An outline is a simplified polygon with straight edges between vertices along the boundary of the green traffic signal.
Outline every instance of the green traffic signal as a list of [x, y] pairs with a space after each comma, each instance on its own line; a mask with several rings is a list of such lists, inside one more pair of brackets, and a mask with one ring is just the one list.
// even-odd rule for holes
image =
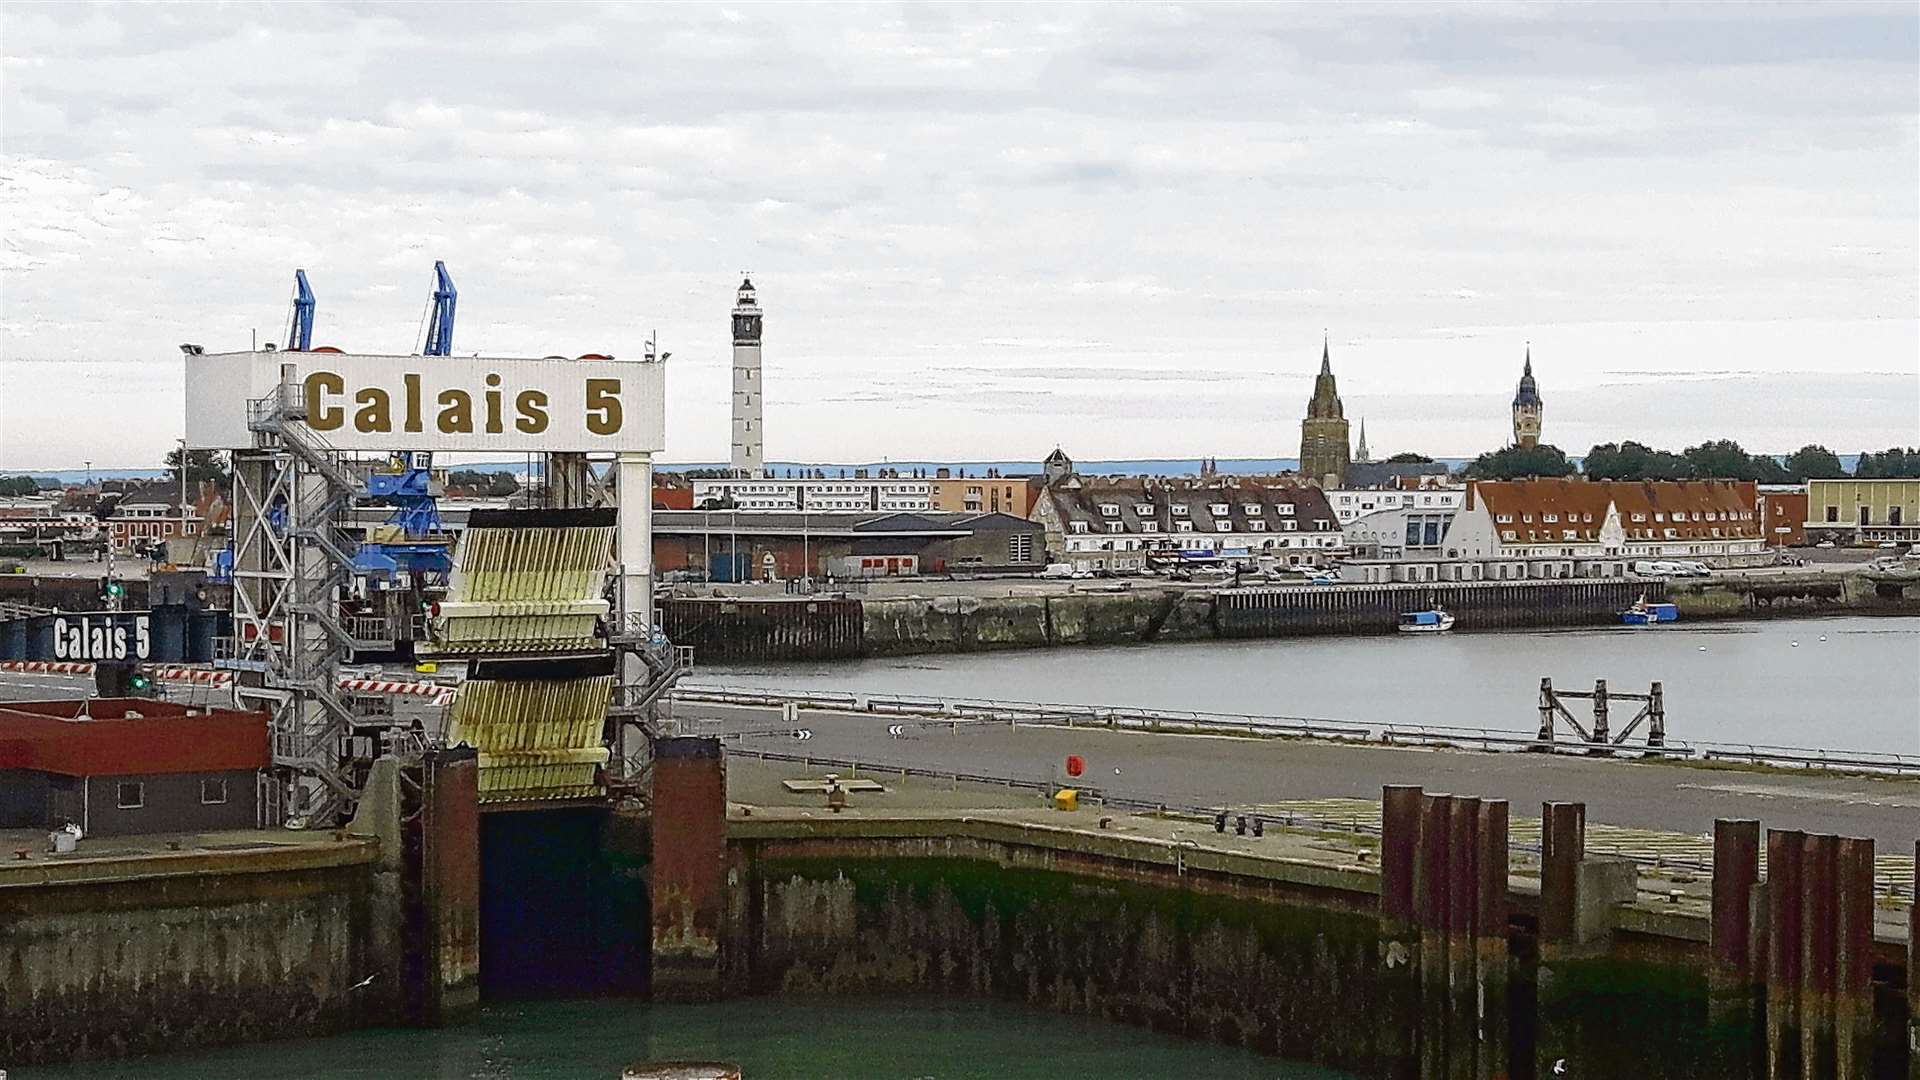
[[123, 584], [117, 581], [109, 581], [106, 586], [106, 592], [108, 596], [117, 597], [124, 595], [125, 589]]
[[136, 672], [129, 678], [129, 684], [132, 690], [143, 691], [151, 687], [151, 681], [149, 677], [143, 673]]

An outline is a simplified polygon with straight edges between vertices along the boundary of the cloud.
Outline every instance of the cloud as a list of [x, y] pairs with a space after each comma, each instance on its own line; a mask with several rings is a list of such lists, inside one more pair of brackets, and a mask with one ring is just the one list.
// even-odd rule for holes
[[[1465, 454], [1498, 442], [1522, 343], [1533, 340], [1553, 424], [1622, 401], [1574, 396], [1618, 379], [1657, 387], [1779, 373], [1901, 372], [1920, 351], [1920, 126], [1912, 109], [1920, 23], [1885, 4], [1805, 5], [1376, 5], [1364, 14], [1313, 5], [1148, 7], [310, 5], [295, 24], [270, 7], [8, 5], [0, 86], [0, 398], [46, 403], [56, 420], [0, 422], [0, 467], [102, 459], [101, 429], [128, 465], [159, 459], [179, 427], [177, 342], [233, 347], [281, 336], [293, 268], [306, 268], [319, 295], [318, 340], [373, 351], [406, 351], [417, 341], [433, 260], [446, 259], [461, 287], [460, 352], [637, 355], [651, 332], [673, 351], [668, 454], [686, 460], [724, 457], [731, 290], [750, 269], [766, 305], [769, 449], [783, 458], [1038, 454], [1060, 441], [1080, 453], [1290, 453], [1325, 327], [1352, 414], [1434, 388], [1465, 395], [1474, 416], [1407, 416], [1396, 437], [1406, 447]], [[1881, 443], [1911, 432], [1911, 419], [1850, 405], [1861, 384], [1836, 380], [1840, 393], [1725, 410], [1697, 400], [1699, 433], [1765, 443], [1782, 421]]]

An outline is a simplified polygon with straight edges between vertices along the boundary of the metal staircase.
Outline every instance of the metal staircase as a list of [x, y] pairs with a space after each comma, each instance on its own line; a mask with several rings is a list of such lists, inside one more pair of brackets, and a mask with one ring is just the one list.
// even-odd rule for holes
[[236, 548], [236, 594], [236, 641], [227, 664], [249, 674], [239, 693], [268, 707], [272, 714], [272, 750], [275, 765], [287, 773], [285, 813], [290, 824], [329, 824], [350, 810], [357, 794], [348, 769], [348, 739], [357, 724], [355, 713], [336, 693], [340, 657], [354, 642], [338, 615], [338, 594], [352, 579], [352, 557], [338, 530], [362, 484], [346, 460], [309, 427], [300, 385], [285, 381], [269, 396], [249, 402], [249, 428], [255, 438], [255, 451], [246, 456], [250, 475], [235, 474], [248, 533]]

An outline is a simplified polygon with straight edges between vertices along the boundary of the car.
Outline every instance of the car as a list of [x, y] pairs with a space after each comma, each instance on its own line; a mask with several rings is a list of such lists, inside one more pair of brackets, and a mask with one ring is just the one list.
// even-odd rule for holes
[[1877, 546], [1880, 549], [1887, 550], [1896, 549], [1900, 546], [1897, 541], [1888, 540], [1880, 542]]
[[1833, 540], [1822, 540], [1814, 546], [1819, 549], [1832, 549], [1837, 546]]

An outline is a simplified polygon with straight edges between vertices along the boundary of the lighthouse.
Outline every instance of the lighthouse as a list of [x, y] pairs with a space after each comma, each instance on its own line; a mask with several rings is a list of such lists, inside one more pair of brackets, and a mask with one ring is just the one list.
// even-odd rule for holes
[[737, 476], [746, 479], [765, 475], [763, 432], [762, 344], [762, 315], [751, 279], [743, 278], [732, 313], [731, 470]]

